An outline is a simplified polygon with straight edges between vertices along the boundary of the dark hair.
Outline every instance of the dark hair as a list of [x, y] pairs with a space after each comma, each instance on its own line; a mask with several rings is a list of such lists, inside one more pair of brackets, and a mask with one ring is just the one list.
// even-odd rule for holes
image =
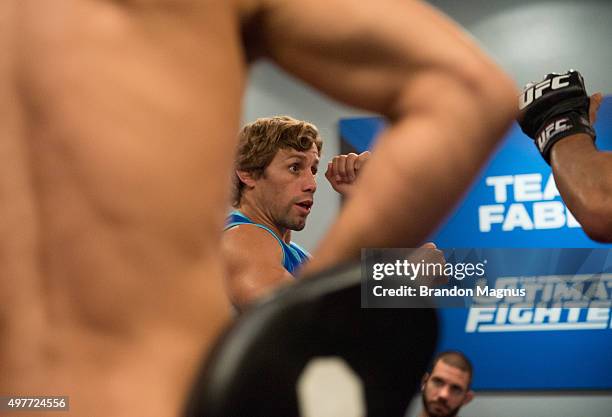
[[431, 370], [433, 370], [438, 362], [441, 361], [451, 366], [459, 369], [469, 374], [468, 388], [470, 387], [472, 379], [473, 371], [473, 367], [469, 359], [462, 352], [453, 350], [449, 350], [438, 353], [434, 358], [432, 362]]

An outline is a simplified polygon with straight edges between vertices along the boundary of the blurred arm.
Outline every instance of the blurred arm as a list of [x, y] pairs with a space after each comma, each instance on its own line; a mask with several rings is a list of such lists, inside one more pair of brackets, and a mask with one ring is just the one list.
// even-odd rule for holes
[[357, 188], [305, 269], [311, 271], [359, 256], [360, 248], [382, 246], [414, 247], [424, 240], [455, 204], [515, 117], [517, 92], [513, 83], [457, 26], [425, 3], [400, 0], [356, 1], [350, 0], [302, 1], [270, 0], [264, 2], [259, 18], [263, 28], [258, 38], [258, 49], [284, 68], [337, 100], [388, 116], [392, 125], [378, 141]]

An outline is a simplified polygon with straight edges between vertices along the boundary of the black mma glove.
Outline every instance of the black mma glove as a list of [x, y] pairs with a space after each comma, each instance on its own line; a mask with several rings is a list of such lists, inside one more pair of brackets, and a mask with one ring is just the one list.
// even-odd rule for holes
[[579, 133], [589, 134], [595, 141], [595, 132], [589, 121], [589, 105], [590, 99], [586, 92], [583, 79], [579, 72], [571, 70], [565, 74], [552, 73], [547, 75], [542, 82], [527, 85], [519, 98], [519, 123], [524, 133], [532, 138], [546, 162], [550, 164], [550, 154], [553, 145], [562, 138]]

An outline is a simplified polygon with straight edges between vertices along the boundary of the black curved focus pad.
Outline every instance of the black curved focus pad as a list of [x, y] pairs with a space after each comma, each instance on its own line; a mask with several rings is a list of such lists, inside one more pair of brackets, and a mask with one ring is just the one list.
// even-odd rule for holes
[[361, 378], [365, 392], [368, 417], [403, 417], [435, 348], [437, 329], [436, 315], [434, 309], [361, 309], [360, 304], [360, 289], [361, 273], [359, 264], [332, 270], [313, 277], [301, 279], [298, 283], [283, 289], [239, 317], [216, 344], [202, 370], [189, 399], [186, 417], [299, 417], [296, 384], [306, 364], [315, 357], [328, 356], [341, 356]]

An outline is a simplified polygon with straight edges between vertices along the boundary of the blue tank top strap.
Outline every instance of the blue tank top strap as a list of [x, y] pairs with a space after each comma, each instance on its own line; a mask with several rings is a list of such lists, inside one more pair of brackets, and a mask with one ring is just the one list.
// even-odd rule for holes
[[283, 259], [282, 263], [284, 268], [294, 276], [294, 273], [302, 263], [309, 259], [310, 254], [297, 244], [293, 242], [287, 244], [278, 237], [271, 229], [264, 225], [256, 223], [239, 211], [234, 209], [228, 216], [224, 230], [227, 230], [242, 224], [251, 224], [267, 231], [275, 238], [281, 247], [283, 254]]
[[310, 258], [310, 254], [304, 249], [296, 243], [292, 242], [287, 246], [283, 241], [283, 249], [291, 252], [291, 256], [286, 257], [291, 261], [286, 263], [285, 268], [293, 275], [296, 270], [305, 262]]

